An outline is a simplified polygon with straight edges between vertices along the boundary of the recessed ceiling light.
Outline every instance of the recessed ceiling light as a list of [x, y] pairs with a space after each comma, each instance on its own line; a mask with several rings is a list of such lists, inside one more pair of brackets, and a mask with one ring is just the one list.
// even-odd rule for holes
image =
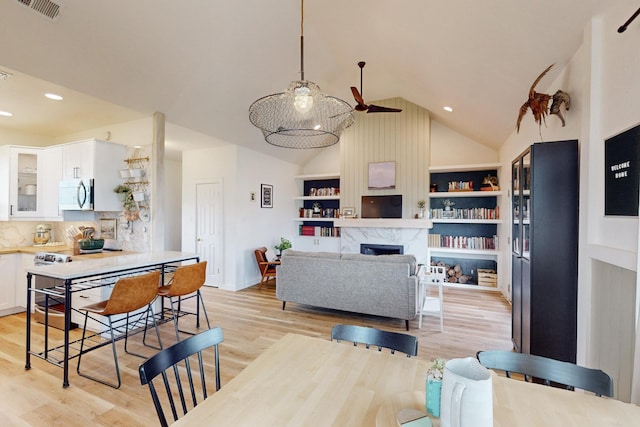
[[449, 106], [444, 106], [443, 109], [448, 112], [453, 112], [453, 108]]
[[9, 117], [13, 116], [13, 114], [9, 112], [4, 111], [0, 111], [0, 116], [4, 116]]
[[63, 97], [59, 95], [51, 93], [46, 93], [45, 96], [46, 97], [53, 100], [59, 100], [57, 101], [63, 100]]

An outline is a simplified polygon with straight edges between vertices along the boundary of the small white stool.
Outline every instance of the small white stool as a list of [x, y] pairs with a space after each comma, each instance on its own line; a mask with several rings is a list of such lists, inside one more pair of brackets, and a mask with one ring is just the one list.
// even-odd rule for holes
[[[445, 267], [441, 266], [422, 266], [419, 273], [419, 288], [420, 300], [418, 313], [419, 317], [419, 329], [422, 325], [422, 316], [426, 313], [440, 316], [440, 331], [443, 332], [443, 284], [446, 277]], [[434, 285], [438, 285], [438, 297], [433, 297], [427, 296], [427, 291], [428, 287]]]

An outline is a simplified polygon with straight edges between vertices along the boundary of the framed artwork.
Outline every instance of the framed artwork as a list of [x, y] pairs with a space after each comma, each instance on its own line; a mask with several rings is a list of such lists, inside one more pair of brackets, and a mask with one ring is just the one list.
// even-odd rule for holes
[[261, 207], [264, 208], [273, 208], [273, 185], [265, 184], [261, 184]]
[[117, 240], [117, 219], [100, 219], [100, 238]]
[[353, 218], [355, 215], [355, 209], [352, 207], [346, 207], [342, 209], [342, 217], [347, 218]]
[[640, 125], [605, 140], [605, 172], [605, 216], [624, 216], [637, 217], [639, 205], [640, 171]]
[[396, 164], [394, 160], [388, 162], [383, 162], [369, 163], [368, 168], [368, 189], [395, 189], [395, 168]]

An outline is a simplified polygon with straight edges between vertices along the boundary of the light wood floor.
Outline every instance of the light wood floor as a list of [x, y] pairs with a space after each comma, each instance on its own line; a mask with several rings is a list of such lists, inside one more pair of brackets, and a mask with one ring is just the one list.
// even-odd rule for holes
[[[75, 360], [70, 364], [70, 387], [62, 389], [62, 369], [32, 356], [32, 370], [25, 371], [25, 318], [24, 313], [0, 318], [0, 426], [67, 426], [154, 426], [158, 425], [147, 387], [140, 385], [137, 368], [143, 359], [123, 353], [123, 341], [118, 344], [119, 357], [123, 385], [117, 390], [78, 376], [75, 371]], [[256, 286], [239, 292], [231, 292], [213, 288], [202, 289], [212, 325], [223, 328], [225, 342], [220, 346], [222, 386], [229, 381], [271, 344], [289, 332], [329, 339], [331, 326], [338, 323], [356, 324], [405, 333], [404, 321], [319, 309], [288, 302], [285, 312], [275, 296], [275, 282], [271, 281], [259, 291]], [[437, 317], [425, 316], [422, 329], [417, 329], [417, 319], [411, 322], [409, 333], [419, 338], [418, 357], [430, 360], [436, 357], [447, 358], [473, 356], [479, 349], [511, 349], [510, 330], [510, 305], [499, 293], [445, 288], [445, 331], [440, 333]], [[83, 359], [83, 368], [110, 373], [113, 362], [109, 346], [86, 355]], [[175, 341], [171, 323], [161, 326], [165, 346]], [[151, 355], [156, 351], [142, 346], [132, 346], [133, 350]], [[34, 334], [39, 335], [43, 328], [34, 323]]]

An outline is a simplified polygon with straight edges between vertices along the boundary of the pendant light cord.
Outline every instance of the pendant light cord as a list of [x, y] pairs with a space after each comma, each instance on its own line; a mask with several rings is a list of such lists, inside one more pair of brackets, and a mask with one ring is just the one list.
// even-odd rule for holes
[[300, 32], [301, 30], [300, 45], [300, 53], [301, 51], [300, 59], [301, 63], [300, 64], [300, 77], [301, 81], [305, 81], [304, 74], [304, 0], [301, 0], [301, 27]]

